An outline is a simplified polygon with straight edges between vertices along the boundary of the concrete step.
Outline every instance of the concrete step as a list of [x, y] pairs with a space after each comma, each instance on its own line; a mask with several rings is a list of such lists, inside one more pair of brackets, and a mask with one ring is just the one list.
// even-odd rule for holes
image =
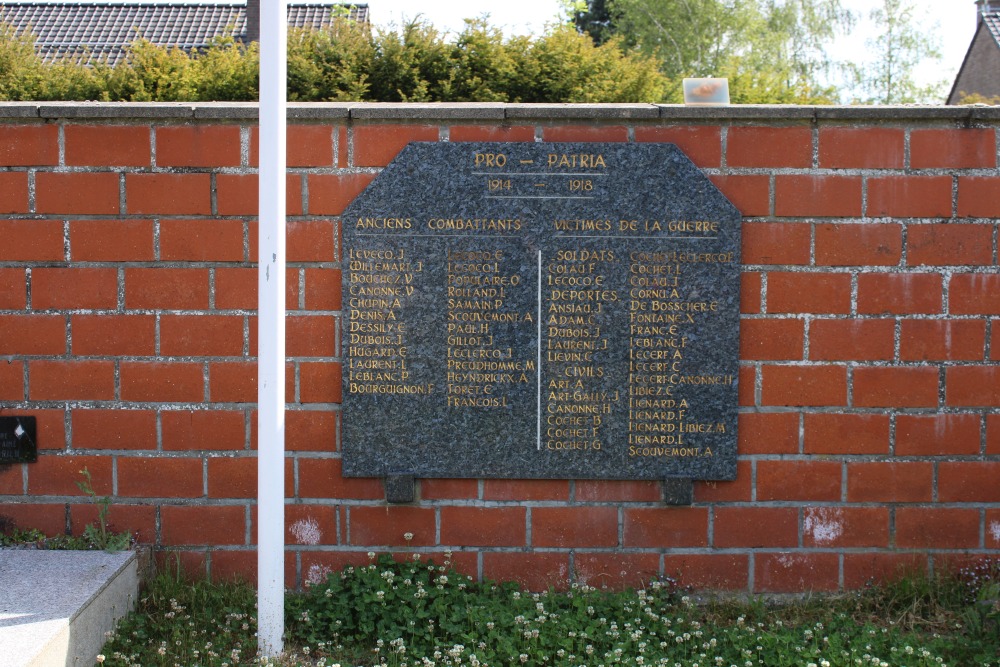
[[139, 576], [137, 552], [50, 551], [42, 550], [0, 549], [0, 667], [92, 667], [108, 632], [123, 615], [133, 609], [138, 593]]

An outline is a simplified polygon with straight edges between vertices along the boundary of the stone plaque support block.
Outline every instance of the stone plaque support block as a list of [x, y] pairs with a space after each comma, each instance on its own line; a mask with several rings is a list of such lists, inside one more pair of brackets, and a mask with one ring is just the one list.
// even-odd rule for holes
[[669, 478], [663, 481], [662, 486], [664, 504], [672, 506], [690, 506], [693, 502], [693, 479]]
[[384, 486], [386, 498], [386, 502], [392, 504], [404, 504], [414, 502], [416, 497], [415, 488], [415, 477], [412, 475], [390, 475], [384, 478]]

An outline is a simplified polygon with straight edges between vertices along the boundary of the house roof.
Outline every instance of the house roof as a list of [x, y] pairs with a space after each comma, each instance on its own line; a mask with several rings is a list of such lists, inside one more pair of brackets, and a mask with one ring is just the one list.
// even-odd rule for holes
[[[239, 40], [246, 41], [247, 15], [245, 3], [221, 2], [178, 4], [163, 2], [140, 2], [134, 3], [4, 2], [0, 1], [0, 20], [13, 26], [18, 33], [29, 31], [36, 36], [36, 51], [46, 60], [50, 61], [62, 56], [90, 54], [92, 58], [106, 58], [112, 66], [124, 57], [126, 46], [142, 36], [154, 44], [191, 50], [207, 46], [214, 37], [229, 33]], [[288, 4], [288, 27], [320, 27], [331, 24], [333, 8], [341, 3], [330, 2], [322, 4]], [[349, 5], [351, 20], [368, 22], [368, 4]]]
[[968, 65], [975, 46], [981, 35], [989, 34], [996, 46], [1000, 49], [1000, 10], [992, 10], [981, 13], [981, 22], [977, 25], [976, 31], [953, 83], [952, 87], [946, 99], [946, 104], [958, 104], [960, 92], [958, 88], [959, 84], [962, 79]]

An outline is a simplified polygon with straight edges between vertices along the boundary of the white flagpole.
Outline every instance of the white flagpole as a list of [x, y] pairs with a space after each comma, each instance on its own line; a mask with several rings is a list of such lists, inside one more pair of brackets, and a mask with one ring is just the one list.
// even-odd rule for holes
[[283, 651], [284, 613], [284, 551], [285, 313], [285, 245], [286, 112], [287, 0], [261, 0], [260, 20], [259, 211], [258, 342], [258, 642], [261, 656], [279, 656]]

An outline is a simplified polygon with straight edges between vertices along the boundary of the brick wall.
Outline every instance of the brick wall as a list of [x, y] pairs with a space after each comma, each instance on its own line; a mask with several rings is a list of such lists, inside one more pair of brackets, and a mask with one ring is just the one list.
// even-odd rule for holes
[[[440, 556], [451, 548], [457, 567], [476, 576], [519, 580], [532, 587], [564, 584], [569, 577], [597, 585], [636, 584], [658, 573], [698, 586], [765, 592], [851, 589], [901, 568], [940, 568], [1000, 554], [1000, 277], [997, 252], [1000, 191], [997, 109], [743, 107], [700, 109], [638, 105], [609, 107], [313, 105], [292, 108], [288, 140], [287, 571], [292, 586], [324, 567], [367, 561], [366, 552], [390, 549]], [[743, 211], [740, 456], [736, 482], [696, 484], [693, 507], [663, 507], [655, 482], [421, 480], [416, 504], [387, 507], [380, 480], [342, 478], [338, 446], [341, 308], [338, 215], [404, 144], [411, 141], [624, 141], [677, 143]], [[25, 527], [79, 532], [97, 514], [74, 484], [86, 466], [98, 493], [113, 496], [113, 524], [213, 575], [252, 574], [255, 563], [256, 108], [248, 105], [12, 105], [0, 109], [0, 414], [35, 414], [39, 424], [40, 460], [0, 470], [0, 514]]]

